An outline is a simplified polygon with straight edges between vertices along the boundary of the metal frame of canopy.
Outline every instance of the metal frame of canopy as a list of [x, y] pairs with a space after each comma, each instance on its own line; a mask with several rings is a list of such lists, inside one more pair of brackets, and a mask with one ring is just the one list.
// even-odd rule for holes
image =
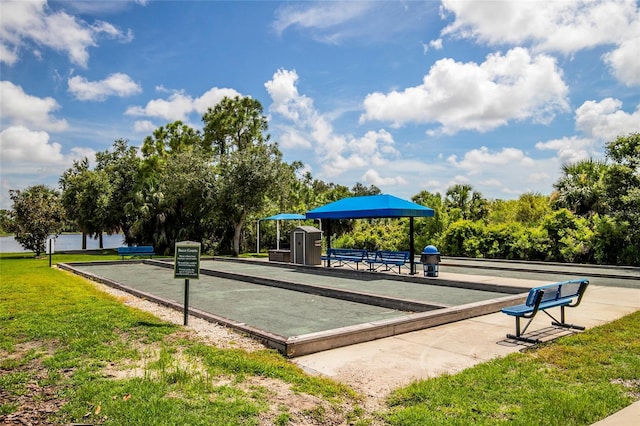
[[[306, 219], [327, 219], [326, 226], [327, 244], [327, 248], [330, 248], [331, 223], [330, 219], [361, 219], [366, 218], [405, 217], [409, 217], [410, 249], [410, 265], [411, 275], [415, 275], [414, 224], [414, 217], [430, 217], [434, 216], [434, 210], [430, 208], [387, 194], [345, 198], [332, 203], [327, 204], [307, 212]], [[330, 260], [327, 265], [330, 266]]]
[[307, 216], [300, 214], [286, 213], [282, 213], [276, 215], [265, 218], [259, 219], [257, 222], [256, 247], [256, 253], [260, 253], [260, 221], [265, 220], [275, 220], [277, 229], [276, 236], [277, 247], [276, 248], [278, 251], [280, 248], [280, 225], [279, 227], [280, 220], [305, 220]]

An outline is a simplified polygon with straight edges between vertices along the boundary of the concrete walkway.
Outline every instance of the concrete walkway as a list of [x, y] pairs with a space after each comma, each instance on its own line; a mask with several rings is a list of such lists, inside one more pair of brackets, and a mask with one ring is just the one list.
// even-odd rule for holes
[[[324, 375], [351, 385], [366, 395], [375, 396], [385, 395], [397, 388], [407, 385], [416, 380], [434, 377], [446, 373], [453, 374], [474, 365], [521, 350], [530, 345], [506, 339], [506, 333], [513, 332], [515, 327], [515, 319], [499, 312], [436, 327], [299, 357], [292, 361], [310, 373]], [[590, 285], [579, 307], [567, 310], [567, 317], [570, 322], [586, 326], [587, 329], [610, 322], [640, 309], [640, 289], [609, 287]], [[539, 330], [542, 341], [573, 333], [551, 327], [549, 318], [541, 314], [535, 318], [530, 330]], [[640, 403], [636, 403], [599, 424], [609, 426], [620, 424], [640, 424], [636, 419], [640, 414]], [[440, 273], [441, 278], [496, 283], [505, 278]], [[538, 281], [519, 280], [519, 285], [530, 288], [543, 283]]]

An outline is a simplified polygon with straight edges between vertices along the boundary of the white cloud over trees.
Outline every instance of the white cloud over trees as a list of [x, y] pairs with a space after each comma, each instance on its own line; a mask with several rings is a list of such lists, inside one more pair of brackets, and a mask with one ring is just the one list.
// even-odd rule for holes
[[193, 113], [204, 114], [209, 107], [213, 107], [225, 97], [229, 97], [242, 96], [239, 92], [234, 89], [214, 87], [199, 97], [195, 98], [183, 91], [173, 91], [166, 100], [161, 98], [151, 100], [144, 106], [134, 106], [130, 107], [126, 110], [125, 114], [133, 116], [139, 116], [159, 118], [169, 121], [174, 121], [179, 120], [184, 122], [188, 122], [188, 116]]
[[142, 89], [140, 85], [132, 80], [127, 74], [121, 73], [113, 73], [103, 80], [97, 81], [88, 81], [85, 77], [75, 76], [69, 78], [68, 83], [69, 92], [78, 100], [87, 101], [104, 101], [107, 97], [112, 96], [125, 97], [141, 93]]
[[449, 58], [437, 61], [431, 68], [420, 85], [386, 93], [374, 92], [364, 99], [364, 112], [361, 117], [361, 122], [373, 120], [387, 121], [398, 127], [408, 123], [438, 123], [442, 126], [436, 133], [453, 134], [462, 130], [473, 130], [485, 132], [506, 124], [510, 121], [528, 119], [540, 122], [546, 122], [552, 119], [556, 113], [568, 109], [567, 95], [568, 89], [554, 58], [546, 55], [531, 56], [525, 48], [515, 48], [505, 54], [497, 53], [487, 56], [485, 62], [479, 64], [472, 62], [462, 63]]

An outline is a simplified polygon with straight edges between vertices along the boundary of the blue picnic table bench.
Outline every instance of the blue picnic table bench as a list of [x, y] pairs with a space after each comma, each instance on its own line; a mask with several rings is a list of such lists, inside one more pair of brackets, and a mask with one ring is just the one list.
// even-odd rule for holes
[[367, 250], [361, 249], [335, 248], [331, 248], [327, 250], [327, 255], [321, 256], [321, 260], [326, 261], [328, 266], [333, 261], [337, 262], [336, 266], [341, 266], [345, 265], [353, 269], [352, 263], [356, 265], [356, 270], [359, 270], [359, 264], [365, 261], [368, 255]]
[[405, 265], [410, 259], [410, 251], [399, 251], [377, 250], [374, 255], [369, 255], [365, 260], [369, 265], [369, 270], [374, 271], [383, 266], [385, 271], [389, 271], [393, 267], [397, 266], [399, 275], [401, 272], [401, 267]]
[[[589, 283], [588, 279], [577, 279], [531, 288], [524, 304], [504, 308], [500, 311], [516, 318], [516, 334], [507, 334], [507, 338], [533, 343], [539, 343], [541, 340], [524, 337], [523, 335], [531, 323], [537, 312], [542, 311], [552, 319], [552, 325], [580, 330], [584, 330], [586, 327], [565, 323], [565, 307], [575, 307], [579, 305], [586, 289]], [[559, 321], [546, 311], [559, 306], [561, 310], [561, 317]], [[520, 328], [520, 318], [524, 318], [529, 320], [523, 329]]]
[[123, 261], [125, 256], [147, 256], [151, 257], [155, 254], [153, 246], [125, 246], [117, 248], [118, 255], [122, 256]]

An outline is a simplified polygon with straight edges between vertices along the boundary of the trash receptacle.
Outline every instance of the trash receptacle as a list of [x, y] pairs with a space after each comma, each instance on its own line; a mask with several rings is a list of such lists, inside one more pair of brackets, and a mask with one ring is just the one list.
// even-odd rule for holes
[[429, 277], [437, 277], [439, 269], [439, 264], [441, 260], [440, 254], [437, 248], [432, 245], [426, 246], [421, 254], [421, 263], [423, 264], [424, 276]]

